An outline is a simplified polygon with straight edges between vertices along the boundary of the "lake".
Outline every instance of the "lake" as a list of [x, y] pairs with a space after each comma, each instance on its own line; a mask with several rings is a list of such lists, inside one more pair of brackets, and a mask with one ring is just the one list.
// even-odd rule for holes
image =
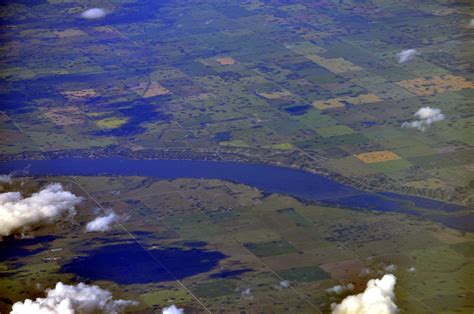
[[292, 196], [305, 201], [314, 201], [327, 206], [339, 206], [351, 209], [365, 209], [396, 212], [419, 216], [420, 212], [414, 208], [423, 208], [433, 211], [427, 217], [452, 228], [463, 230], [473, 230], [473, 216], [469, 214], [463, 219], [459, 214], [455, 220], [445, 215], [438, 215], [441, 211], [445, 213], [462, 211], [468, 208], [457, 205], [418, 197], [385, 192], [375, 193], [360, 190], [338, 182], [324, 176], [286, 167], [230, 162], [183, 160], [137, 160], [114, 157], [105, 157], [96, 159], [78, 158], [68, 158], [45, 160], [15, 160], [0, 163], [0, 169], [2, 173], [25, 174], [39, 176], [144, 176], [165, 179], [191, 178], [198, 179], [219, 179], [252, 186], [266, 193], [278, 193]]

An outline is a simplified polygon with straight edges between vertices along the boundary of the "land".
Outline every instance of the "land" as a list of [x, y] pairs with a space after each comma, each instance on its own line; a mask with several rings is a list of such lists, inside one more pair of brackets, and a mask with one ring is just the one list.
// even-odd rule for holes
[[[331, 303], [341, 301], [347, 294], [362, 292], [369, 279], [379, 277], [390, 267], [398, 279], [396, 288], [397, 304], [404, 313], [471, 313], [474, 305], [470, 284], [473, 279], [474, 237], [470, 234], [447, 228], [414, 216], [396, 213], [355, 210], [303, 203], [291, 197], [276, 194], [266, 195], [253, 188], [217, 180], [200, 180], [180, 179], [170, 181], [139, 177], [50, 177], [18, 179], [12, 186], [4, 186], [4, 190], [16, 190], [22, 182], [26, 196], [52, 181], [61, 183], [69, 190], [86, 198], [73, 221], [67, 220], [31, 231], [27, 239], [11, 239], [0, 243], [3, 254], [0, 266], [0, 311], [4, 312], [14, 302], [41, 296], [44, 288], [51, 287], [58, 281], [74, 284], [80, 281], [97, 284], [110, 290], [117, 297], [139, 301], [141, 305], [128, 309], [132, 312], [150, 313], [170, 304], [176, 304], [190, 313], [208, 310], [212, 312], [329, 312]], [[128, 216], [127, 220], [108, 233], [85, 233], [85, 224], [96, 216], [94, 208], [113, 208], [118, 214]], [[328, 287], [355, 284], [354, 290], [339, 295], [327, 292]], [[170, 278], [146, 252], [156, 256], [177, 278]], [[288, 280], [289, 286], [281, 285]]]
[[[474, 6], [468, 2], [424, 1], [347, 0], [297, 1], [176, 1], [134, 0], [100, 1], [109, 14], [98, 20], [81, 20], [80, 13], [98, 3], [89, 1], [35, 0], [1, 2], [2, 34], [0, 38], [0, 161], [73, 157], [90, 158], [117, 156], [134, 159], [181, 159], [231, 161], [286, 166], [321, 174], [363, 190], [421, 196], [464, 206], [463, 217], [474, 216], [474, 131], [472, 109], [474, 86], [472, 54]], [[339, 302], [347, 295], [330, 295], [324, 290], [337, 284], [355, 283], [354, 294], [363, 290], [367, 280], [381, 276], [389, 264], [397, 265], [397, 305], [406, 313], [473, 313], [472, 233], [449, 229], [428, 219], [431, 211], [421, 210], [424, 217], [307, 203], [284, 195], [266, 195], [254, 188], [215, 180], [185, 180], [163, 181], [137, 177], [27, 178], [6, 188], [29, 195], [49, 181], [58, 181], [87, 200], [80, 206], [76, 219], [31, 231], [32, 239], [3, 239], [0, 269], [0, 312], [7, 312], [12, 302], [37, 297], [59, 280], [72, 284], [82, 281], [100, 285], [121, 298], [141, 301], [136, 312], [152, 312], [174, 303], [191, 313], [208, 309], [214, 312], [329, 312], [331, 302]], [[104, 234], [84, 234], [84, 224], [92, 218], [96, 207], [111, 208], [130, 217], [121, 227]], [[413, 114], [425, 106], [441, 109], [446, 119], [432, 124], [425, 132], [401, 127], [402, 123], [416, 119]], [[122, 260], [126, 251], [138, 256], [130, 268], [120, 264], [112, 265], [113, 274], [90, 256]], [[144, 251], [168, 263], [180, 278], [177, 282], [144, 255]], [[418, 54], [409, 62], [398, 63], [397, 52], [417, 48]], [[77, 261], [103, 272], [105, 277], [86, 271]], [[115, 274], [133, 273], [134, 282]], [[288, 279], [290, 288], [280, 284]]]
[[[447, 4], [374, 1], [333, 1], [303, 2], [297, 5], [253, 1], [176, 3], [172, 1], [123, 3], [119, 1], [103, 3], [111, 13], [104, 20], [82, 21], [78, 16], [86, 4], [72, 1], [38, 1], [30, 6], [6, 2], [2, 19], [7, 36], [2, 37], [1, 92], [3, 106], [1, 119], [3, 139], [0, 148], [1, 158], [44, 158], [51, 152], [61, 157], [81, 150], [83, 156], [102, 155], [106, 152], [139, 158], [141, 149], [152, 158], [211, 158], [285, 165], [327, 174], [367, 189], [389, 190], [441, 199], [468, 205], [474, 205], [472, 177], [473, 150], [471, 108], [473, 93], [470, 51], [472, 31], [468, 26], [474, 8], [466, 3], [454, 7]], [[425, 132], [400, 128], [402, 122], [411, 120], [418, 109], [427, 105], [440, 108], [448, 119], [435, 124]], [[356, 157], [379, 151], [389, 151], [400, 157], [397, 161], [385, 160], [374, 165]], [[396, 54], [406, 48], [418, 48], [419, 54], [407, 63], [399, 63]], [[408, 183], [435, 180], [442, 184], [422, 185]], [[451, 171], [466, 172], [466, 176], [453, 176]], [[48, 51], [47, 55], [32, 52]]]

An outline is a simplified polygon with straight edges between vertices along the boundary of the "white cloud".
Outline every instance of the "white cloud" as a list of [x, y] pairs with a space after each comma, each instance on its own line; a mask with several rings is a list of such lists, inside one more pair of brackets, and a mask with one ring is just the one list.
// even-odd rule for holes
[[11, 314], [30, 314], [34, 313], [49, 314], [63, 314], [84, 313], [93, 313], [100, 312], [109, 314], [122, 313], [127, 306], [139, 304], [137, 302], [124, 300], [113, 300], [112, 295], [108, 290], [104, 290], [97, 286], [80, 283], [76, 286], [72, 285], [68, 285], [58, 282], [55, 288], [46, 290], [47, 294], [46, 298], [37, 298], [35, 301], [28, 299], [23, 302], [16, 302], [12, 308]]
[[347, 284], [349, 285], [337, 285], [333, 287], [326, 289], [326, 292], [336, 294], [340, 294], [344, 293], [348, 291], [352, 291], [354, 289], [354, 285], [351, 283]]
[[430, 119], [434, 121], [438, 121], [444, 119], [443, 114], [442, 116], [441, 111], [440, 109], [432, 108], [428, 106], [427, 107], [423, 107], [418, 110], [414, 115], [420, 119]]
[[398, 312], [398, 308], [394, 302], [394, 289], [396, 281], [396, 276], [389, 274], [388, 275], [384, 275], [382, 279], [373, 279], [368, 282], [366, 290], [362, 293], [346, 297], [340, 304], [332, 303], [332, 314], [371, 314], [375, 313], [380, 314], [393, 314]]
[[397, 267], [397, 266], [393, 264], [388, 264], [390, 265], [387, 265], [384, 269], [386, 273], [392, 273], [396, 271]]
[[19, 192], [0, 193], [0, 236], [6, 236], [18, 231], [25, 231], [34, 226], [38, 225], [49, 224], [55, 221], [66, 212], [71, 216], [75, 215], [75, 206], [83, 199], [68, 191], [64, 191], [61, 184], [57, 183], [48, 186], [42, 190], [24, 199]]
[[290, 287], [290, 282], [287, 280], [282, 280], [279, 285], [281, 288], [285, 288], [285, 289]]
[[2, 174], [1, 176], [0, 174], [0, 183], [11, 183], [12, 181], [10, 173], [9, 175]]
[[253, 300], [252, 289], [250, 288], [244, 288], [242, 289], [237, 287], [235, 290], [237, 292], [241, 291], [240, 292], [240, 296], [245, 299], [249, 300]]
[[123, 217], [118, 215], [114, 212], [113, 211], [108, 214], [109, 215], [103, 216], [98, 216], [98, 217], [86, 224], [86, 231], [89, 232], [103, 232], [111, 230], [113, 224], [121, 221], [124, 219]]
[[414, 115], [419, 119], [414, 121], [409, 122], [405, 122], [402, 124], [402, 128], [415, 128], [423, 132], [432, 124], [435, 122], [441, 121], [445, 119], [445, 117], [442, 113], [440, 109], [428, 107], [423, 107], [418, 110]]
[[101, 8], [92, 8], [85, 11], [81, 14], [81, 17], [87, 19], [99, 19], [105, 17], [107, 14], [106, 10], [105, 10]]
[[247, 288], [243, 289], [241, 293], [243, 297], [244, 296], [251, 296], [252, 291], [251, 288]]
[[398, 62], [400, 63], [404, 63], [411, 60], [417, 55], [419, 54], [417, 50], [415, 49], [406, 49], [408, 50], [404, 50], [398, 53], [397, 52]]
[[365, 277], [371, 274], [373, 272], [367, 267], [363, 267], [365, 268], [362, 268], [359, 274], [360, 277]]
[[177, 307], [175, 306], [177, 305], [173, 305], [166, 307], [162, 309], [162, 314], [183, 314], [184, 312], [184, 310]]

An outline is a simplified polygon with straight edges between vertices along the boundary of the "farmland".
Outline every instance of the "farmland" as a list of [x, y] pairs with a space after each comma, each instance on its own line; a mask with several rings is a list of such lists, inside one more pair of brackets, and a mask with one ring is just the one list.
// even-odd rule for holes
[[[473, 275], [474, 170], [473, 59], [474, 6], [467, 1], [349, 0], [293, 1], [231, 0], [227, 1], [117, 0], [92, 1], [64, 0], [7, 0], [0, 3], [0, 165], [18, 161], [27, 162], [0, 180], [0, 193], [16, 191], [27, 197], [55, 181], [84, 199], [73, 219], [31, 229], [27, 235], [0, 237], [0, 312], [8, 312], [14, 302], [44, 296], [44, 290], [60, 282], [96, 284], [112, 292], [115, 297], [139, 302], [130, 312], [154, 313], [173, 303], [187, 312], [258, 313], [330, 313], [332, 303], [340, 303], [347, 295], [363, 292], [368, 281], [392, 272], [398, 279], [395, 290], [397, 308], [406, 313], [473, 313]], [[84, 232], [98, 211], [113, 210], [124, 219], [103, 233]], [[69, 160], [96, 161], [100, 167], [60, 173]], [[115, 163], [120, 173], [107, 173], [109, 160], [129, 160], [128, 164]], [[34, 176], [33, 162], [49, 162], [48, 169]], [[175, 164], [157, 175], [153, 160]], [[274, 176], [268, 165], [278, 166], [282, 174], [299, 173], [299, 177]], [[98, 5], [102, 16], [84, 17], [83, 12]], [[212, 162], [205, 176], [191, 166]], [[256, 185], [263, 176], [274, 189]], [[341, 285], [341, 294], [326, 289]], [[322, 184], [306, 178], [320, 175]], [[242, 169], [254, 172], [244, 178]], [[168, 175], [175, 169], [181, 176]]]

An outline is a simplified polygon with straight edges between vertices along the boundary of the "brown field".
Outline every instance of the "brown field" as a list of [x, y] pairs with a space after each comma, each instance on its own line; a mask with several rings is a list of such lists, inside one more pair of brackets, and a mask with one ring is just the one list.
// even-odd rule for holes
[[351, 103], [349, 104], [356, 105], [378, 102], [382, 100], [378, 96], [372, 93], [368, 93], [370, 94], [366, 94], [353, 97], [341, 97], [325, 100], [314, 101], [313, 106], [321, 110], [336, 108], [344, 107], [345, 106], [344, 102]]
[[[313, 84], [312, 82], [306, 79], [296, 79], [295, 81], [294, 79], [295, 83], [296, 83], [300, 86], [312, 86]], [[325, 88], [327, 88], [323, 85], [320, 85]]]
[[305, 57], [310, 60], [325, 68], [334, 73], [342, 73], [362, 70], [362, 68], [342, 58], [334, 58], [330, 59], [321, 57], [315, 54], [307, 55]]
[[17, 141], [23, 140], [24, 135], [15, 131], [9, 130], [2, 130], [2, 132], [0, 132], [0, 142], [5, 143], [9, 142], [7, 141], [13, 142], [11, 141], [19, 140]]
[[84, 36], [88, 35], [84, 32], [78, 29], [65, 29], [67, 30], [60, 31], [56, 31], [55, 30], [54, 35], [60, 38], [74, 37], [77, 36]]
[[339, 281], [344, 284], [353, 283], [355, 277], [357, 278], [362, 269], [367, 266], [363, 261], [356, 259], [352, 260], [348, 260], [337, 262], [333, 262], [321, 265], [320, 266], [322, 269], [331, 274], [331, 276]]
[[114, 28], [109, 26], [100, 26], [98, 27], [94, 27], [94, 30], [105, 33], [111, 34], [119, 36], [121, 36], [121, 33]]
[[146, 83], [140, 83], [139, 85], [139, 89], [144, 90], [146, 87], [146, 89], [143, 94], [143, 98], [148, 98], [163, 95], [168, 94], [171, 92], [170, 91], [162, 86], [157, 82], [156, 81], [152, 81], [149, 85]]
[[467, 164], [469, 165], [465, 165], [464, 168], [469, 171], [474, 172], [474, 164]]
[[460, 10], [455, 8], [444, 8], [440, 9], [432, 10], [428, 11], [428, 13], [438, 16], [443, 16], [458, 13], [460, 13]]
[[11, 68], [5, 68], [0, 71], [0, 78], [4, 79], [10, 76], [17, 77], [15, 78], [22, 79], [26, 79], [30, 78], [35, 77], [35, 73], [31, 70], [24, 67], [13, 67]]
[[438, 179], [434, 178], [428, 178], [428, 179], [412, 181], [406, 182], [408, 183], [402, 184], [405, 186], [417, 188], [436, 189], [446, 187], [446, 183]]
[[355, 155], [354, 156], [363, 162], [368, 164], [381, 162], [395, 160], [401, 159], [401, 157], [394, 153], [390, 151], [375, 151], [371, 152], [363, 153]]
[[456, 91], [464, 89], [470, 89], [474, 88], [474, 83], [467, 81], [463, 77], [451, 75], [445, 75], [429, 78], [418, 78], [410, 80], [405, 80], [396, 82], [396, 84], [420, 96], [428, 96], [440, 93], [451, 91]]
[[258, 95], [270, 100], [278, 99], [287, 97], [292, 96], [291, 92], [284, 90], [280, 91], [272, 92], [258, 92]]
[[224, 66], [233, 65], [237, 63], [237, 62], [234, 58], [226, 56], [222, 56], [218, 57], [217, 56], [213, 57], [204, 59], [199, 59], [199, 61], [203, 64], [207, 66], [213, 67], [220, 66]]
[[217, 58], [216, 61], [221, 65], [231, 65], [236, 64], [236, 63], [235, 59], [234, 59], [230, 57], [219, 57], [221, 58]]
[[61, 126], [77, 124], [83, 123], [84, 121], [83, 115], [81, 113], [78, 108], [74, 107], [67, 107], [63, 108], [51, 110], [43, 114], [55, 124]]
[[200, 94], [188, 96], [186, 98], [187, 101], [192, 101], [207, 100], [211, 99], [213, 95], [208, 93], [202, 93]]
[[346, 106], [338, 99], [340, 98], [333, 98], [335, 99], [322, 100], [318, 101], [314, 101], [312, 105], [318, 109], [322, 110], [336, 108], [340, 108]]
[[455, 244], [460, 243], [467, 242], [465, 237], [459, 236], [458, 234], [449, 231], [445, 232], [432, 232], [431, 234], [437, 239], [443, 243], [448, 244]]
[[354, 105], [357, 105], [369, 103], [373, 103], [381, 101], [381, 99], [376, 95], [372, 93], [368, 93], [370, 94], [365, 94], [354, 97], [350, 97], [344, 98], [342, 99]]
[[92, 89], [83, 89], [85, 90], [67, 91], [62, 93], [63, 95], [71, 101], [75, 101], [79, 100], [83, 98], [87, 98], [92, 97], [97, 95], [97, 94], [96, 90]]
[[346, 82], [338, 83], [340, 82], [335, 83], [321, 84], [320, 86], [326, 89], [333, 90], [339, 89], [348, 88], [354, 85], [353, 83], [349, 81], [350, 82]]
[[292, 268], [307, 267], [318, 265], [321, 259], [321, 257], [315, 254], [308, 254], [290, 253], [282, 255], [275, 256], [271, 256], [262, 258], [262, 261], [272, 269], [276, 271], [279, 271], [288, 269], [288, 265], [292, 265]]
[[312, 41], [320, 41], [325, 38], [329, 37], [333, 35], [334, 34], [328, 31], [327, 32], [321, 31], [315, 31], [310, 29], [306, 29], [306, 31], [302, 32], [301, 31], [301, 35], [304, 39]]

